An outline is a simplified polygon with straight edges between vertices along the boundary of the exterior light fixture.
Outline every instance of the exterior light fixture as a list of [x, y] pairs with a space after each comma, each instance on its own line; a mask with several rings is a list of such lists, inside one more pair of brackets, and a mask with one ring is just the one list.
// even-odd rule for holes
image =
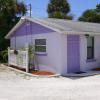
[[88, 38], [89, 36], [89, 34], [85, 34], [85, 37]]

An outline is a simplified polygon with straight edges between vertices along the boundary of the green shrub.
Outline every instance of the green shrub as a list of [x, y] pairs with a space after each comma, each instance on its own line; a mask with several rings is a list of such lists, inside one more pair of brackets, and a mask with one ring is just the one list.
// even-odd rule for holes
[[8, 61], [8, 50], [4, 50], [0, 52], [0, 62], [5, 63]]

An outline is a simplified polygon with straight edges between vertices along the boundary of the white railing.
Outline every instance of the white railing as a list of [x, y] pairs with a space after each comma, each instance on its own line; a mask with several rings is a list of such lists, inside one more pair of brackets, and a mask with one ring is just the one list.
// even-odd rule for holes
[[29, 72], [29, 61], [28, 52], [28, 48], [27, 48], [24, 50], [17, 50], [18, 52], [18, 54], [14, 54], [14, 50], [11, 50], [9, 47], [8, 49], [8, 63], [9, 65], [13, 65], [18, 67], [26, 69], [26, 72]]

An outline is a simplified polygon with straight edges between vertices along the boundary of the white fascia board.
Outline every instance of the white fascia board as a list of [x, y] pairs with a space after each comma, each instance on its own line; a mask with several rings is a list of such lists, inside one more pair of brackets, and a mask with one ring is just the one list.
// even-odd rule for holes
[[20, 20], [11, 30], [5, 37], [7, 39], [9, 39], [9, 36], [12, 35], [15, 30], [25, 22], [25, 20]]
[[30, 21], [41, 25], [45, 27], [55, 31], [59, 33], [61, 33], [61, 31], [55, 28], [51, 27], [48, 25], [46, 25], [41, 22], [39, 22], [39, 19], [34, 20], [34, 19], [27, 17], [25, 18]]
[[83, 35], [87, 34], [92, 35], [100, 35], [100, 33], [90, 32], [82, 32], [70, 31], [62, 31], [62, 34], [74, 34], [75, 36], [75, 34], [79, 35]]

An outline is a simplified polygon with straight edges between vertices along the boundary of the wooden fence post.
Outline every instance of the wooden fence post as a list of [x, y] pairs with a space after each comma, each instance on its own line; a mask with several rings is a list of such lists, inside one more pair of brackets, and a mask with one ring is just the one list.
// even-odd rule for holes
[[26, 49], [26, 72], [29, 72], [29, 57], [28, 50], [28, 46]]
[[10, 47], [8, 47], [8, 66], [10, 66]]

